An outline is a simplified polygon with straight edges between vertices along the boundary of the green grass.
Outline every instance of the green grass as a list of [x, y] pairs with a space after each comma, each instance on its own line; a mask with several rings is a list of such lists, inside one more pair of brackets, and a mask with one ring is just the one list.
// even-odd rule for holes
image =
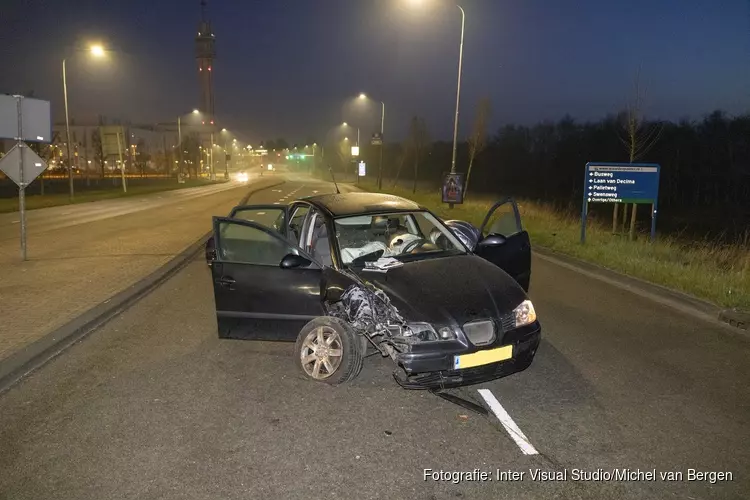
[[[75, 194], [73, 204], [83, 203], [115, 198], [127, 197], [194, 187], [204, 186], [217, 183], [221, 183], [226, 181], [188, 180], [183, 184], [178, 184], [176, 180], [171, 183], [164, 182], [152, 185], [128, 186], [127, 193], [123, 193], [121, 186], [112, 186], [106, 189], [81, 191]], [[30, 194], [26, 192], [26, 209], [30, 210], [49, 207], [71, 204], [68, 194]], [[14, 212], [19, 210], [18, 197], [0, 199], [0, 213]]]
[[[590, 220], [585, 244], [580, 244], [580, 219], [560, 212], [551, 207], [526, 200], [518, 200], [524, 225], [530, 236], [533, 246], [539, 246], [578, 258], [616, 271], [695, 296], [723, 307], [750, 309], [750, 245], [747, 240], [731, 245], [720, 245], [705, 241], [684, 241], [660, 235], [654, 243], [648, 243], [648, 236], [642, 234], [634, 241], [628, 241], [627, 237], [611, 234], [611, 220], [608, 228]], [[411, 199], [425, 206], [443, 218], [466, 220], [479, 226], [495, 199], [476, 198], [450, 209], [442, 203], [438, 193], [418, 192], [414, 195], [409, 189], [384, 187], [384, 191]], [[373, 184], [362, 184], [361, 188], [376, 191]]]

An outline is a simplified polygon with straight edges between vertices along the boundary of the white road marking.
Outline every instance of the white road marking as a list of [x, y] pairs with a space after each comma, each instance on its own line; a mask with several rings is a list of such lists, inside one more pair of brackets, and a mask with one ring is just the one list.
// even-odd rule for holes
[[272, 204], [280, 204], [280, 202], [275, 202]]
[[312, 194], [316, 194], [319, 192], [316, 190], [311, 191], [314, 193]]
[[265, 212], [257, 212], [258, 215], [264, 215], [267, 213]]
[[490, 390], [486, 389], [478, 389], [479, 393], [488, 405], [493, 414], [497, 417], [503, 426], [525, 455], [535, 455], [539, 453], [530, 442], [496, 398]]

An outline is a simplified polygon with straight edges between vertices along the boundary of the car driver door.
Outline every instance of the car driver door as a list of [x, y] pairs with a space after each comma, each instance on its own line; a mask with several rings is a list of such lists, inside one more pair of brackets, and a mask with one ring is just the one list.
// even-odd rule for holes
[[501, 268], [517, 281], [526, 292], [529, 288], [531, 265], [531, 247], [528, 233], [523, 228], [518, 207], [514, 199], [508, 198], [498, 202], [489, 210], [480, 228], [481, 238], [475, 250], [476, 254]]
[[255, 222], [229, 218], [215, 217], [213, 222], [216, 247], [216, 258], [211, 269], [214, 291], [219, 338], [293, 341], [304, 324], [313, 318], [323, 314], [320, 292], [321, 268], [310, 256], [272, 228]]

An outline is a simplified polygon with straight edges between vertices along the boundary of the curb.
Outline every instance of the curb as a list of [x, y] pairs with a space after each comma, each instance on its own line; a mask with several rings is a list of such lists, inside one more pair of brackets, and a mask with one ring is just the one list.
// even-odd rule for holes
[[[211, 231], [209, 231], [169, 261], [134, 284], [121, 291], [34, 342], [22, 348], [0, 362], [0, 393], [4, 392], [27, 375], [56, 357], [72, 345], [120, 314], [140, 300], [183, 268], [203, 249]], [[238, 204], [245, 204], [250, 196], [258, 192], [285, 183], [281, 180], [249, 190]]]
[[637, 278], [626, 275], [602, 266], [575, 258], [544, 247], [534, 246], [533, 253], [537, 256], [558, 265], [629, 291], [697, 318], [725, 327], [731, 327], [738, 334], [737, 329], [747, 330], [750, 323], [750, 314], [735, 310], [729, 310], [723, 309], [711, 303], [687, 294]]

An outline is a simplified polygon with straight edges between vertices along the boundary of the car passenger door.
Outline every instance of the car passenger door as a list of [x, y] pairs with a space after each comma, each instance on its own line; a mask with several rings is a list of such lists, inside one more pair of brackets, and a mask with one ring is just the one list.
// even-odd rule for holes
[[[230, 212], [229, 217], [254, 222], [273, 229], [282, 235], [286, 235], [286, 223], [288, 216], [288, 207], [279, 205], [240, 205], [234, 207]], [[211, 266], [216, 257], [215, 242], [215, 238], [213, 234], [208, 240], [205, 247], [205, 255], [208, 265]]]
[[271, 228], [257, 223], [238, 219], [214, 217], [214, 236], [216, 244], [216, 258], [211, 269], [214, 291], [219, 337], [254, 340], [280, 340], [293, 341], [304, 324], [313, 318], [324, 314], [320, 294], [321, 269], [319, 265], [305, 252]]
[[508, 198], [498, 202], [489, 210], [480, 228], [481, 238], [475, 250], [476, 254], [501, 268], [517, 281], [526, 292], [529, 288], [531, 265], [531, 247], [528, 233], [523, 228], [521, 221], [520, 212], [514, 199]]

